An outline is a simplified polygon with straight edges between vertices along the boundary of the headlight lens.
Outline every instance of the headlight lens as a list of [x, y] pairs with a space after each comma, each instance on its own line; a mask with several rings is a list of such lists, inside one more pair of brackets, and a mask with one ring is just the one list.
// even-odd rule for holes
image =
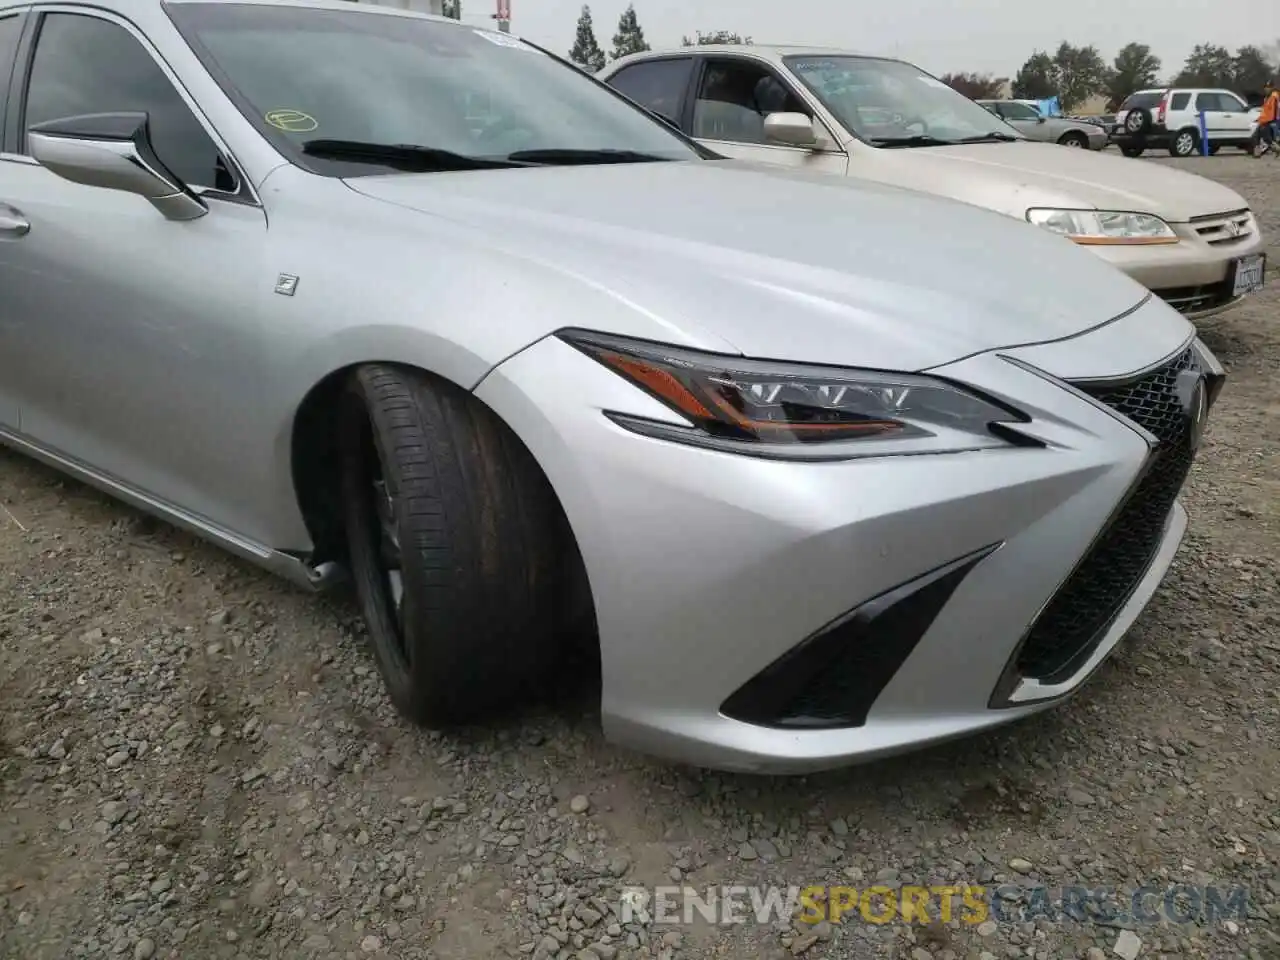
[[765, 455], [804, 456], [824, 447], [823, 458], [874, 454], [952, 452], [1028, 442], [1004, 425], [1028, 420], [1027, 416], [997, 401], [938, 378], [912, 374], [793, 365], [712, 354], [583, 331], [562, 331], [560, 337], [685, 417], [692, 427], [677, 427], [606, 410], [614, 421], [642, 433]]
[[1027, 210], [1026, 217], [1028, 221], [1081, 244], [1089, 245], [1094, 244], [1170, 244], [1178, 242], [1178, 237], [1169, 224], [1154, 215], [1128, 212], [1037, 208]]

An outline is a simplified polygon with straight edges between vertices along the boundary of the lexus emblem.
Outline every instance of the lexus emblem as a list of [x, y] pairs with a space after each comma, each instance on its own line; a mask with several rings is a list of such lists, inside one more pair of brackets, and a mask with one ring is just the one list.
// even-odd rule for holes
[[1208, 392], [1205, 379], [1197, 370], [1184, 370], [1179, 374], [1178, 383], [1180, 397], [1187, 419], [1188, 444], [1191, 450], [1196, 451], [1200, 446], [1207, 423], [1209, 406], [1208, 401]]

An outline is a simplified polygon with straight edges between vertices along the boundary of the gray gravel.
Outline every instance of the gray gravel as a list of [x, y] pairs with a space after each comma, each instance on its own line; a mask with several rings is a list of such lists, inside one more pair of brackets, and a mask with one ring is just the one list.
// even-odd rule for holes
[[[454, 738], [409, 729], [388, 708], [349, 600], [314, 600], [223, 554], [11, 454], [0, 456], [0, 958], [449, 958], [804, 957], [997, 958], [1280, 958], [1280, 388], [1280, 275], [1259, 301], [1203, 326], [1232, 375], [1186, 497], [1193, 529], [1169, 580], [1120, 652], [1081, 696], [1057, 711], [1011, 728], [912, 757], [803, 780], [719, 776], [668, 767], [603, 743], [587, 697], [563, 699], [540, 714]], [[824, 924], [660, 925], [621, 915], [622, 887], [682, 884], [1001, 884], [1127, 888], [1178, 883], [1249, 887], [1246, 918], [1179, 926], [1033, 920], [977, 924]], [[1182, 163], [1242, 189], [1262, 216], [1280, 266], [1280, 163], [1224, 156]]]

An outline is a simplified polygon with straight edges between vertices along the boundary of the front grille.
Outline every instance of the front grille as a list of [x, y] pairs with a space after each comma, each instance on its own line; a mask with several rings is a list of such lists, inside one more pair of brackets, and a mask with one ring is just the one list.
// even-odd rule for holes
[[1158, 551], [1169, 515], [1193, 461], [1187, 421], [1176, 385], [1179, 371], [1198, 367], [1195, 355], [1190, 347], [1167, 364], [1139, 380], [1121, 387], [1098, 390], [1082, 387], [1095, 398], [1141, 426], [1158, 438], [1159, 444], [1148, 470], [1057, 594], [1037, 619], [1020, 650], [1015, 665], [1022, 676], [1056, 684], [1069, 677], [1091, 654], [1148, 569]]
[[1232, 279], [1228, 279], [1214, 284], [1162, 289], [1154, 292], [1167, 303], [1183, 314], [1191, 314], [1225, 305], [1233, 299]]
[[1248, 239], [1254, 235], [1254, 222], [1248, 209], [1222, 213], [1192, 219], [1191, 224], [1200, 238], [1214, 246], [1229, 246]]

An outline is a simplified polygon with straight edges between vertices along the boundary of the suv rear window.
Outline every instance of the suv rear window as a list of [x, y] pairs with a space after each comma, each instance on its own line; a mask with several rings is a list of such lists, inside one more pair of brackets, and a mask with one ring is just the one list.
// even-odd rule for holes
[[1121, 105], [1121, 109], [1125, 110], [1141, 108], [1151, 108], [1157, 105], [1162, 95], [1162, 91], [1153, 92], [1135, 93], [1126, 98]]

